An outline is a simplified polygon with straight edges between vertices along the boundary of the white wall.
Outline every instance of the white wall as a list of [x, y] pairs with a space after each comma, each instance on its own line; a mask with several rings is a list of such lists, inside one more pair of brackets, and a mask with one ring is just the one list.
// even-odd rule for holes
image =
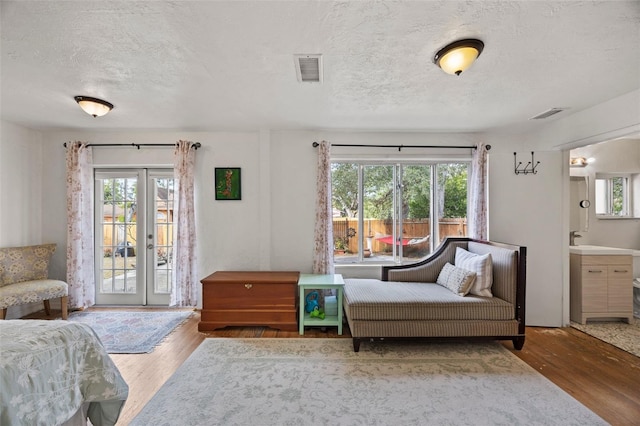
[[37, 244], [41, 243], [42, 222], [43, 208], [41, 195], [43, 174], [42, 169], [42, 142], [40, 133], [6, 122], [2, 122], [0, 137], [0, 246], [7, 246]]
[[[545, 326], [558, 326], [563, 324], [563, 302], [562, 208], [563, 204], [562, 193], [562, 153], [555, 151], [535, 151], [535, 160], [540, 161], [536, 174], [515, 175], [513, 161], [513, 150], [507, 150], [510, 146], [504, 143], [494, 143], [489, 158], [489, 234], [491, 240], [522, 245], [527, 247], [527, 270], [526, 321], [527, 325]], [[530, 151], [518, 151], [518, 159], [530, 157]]]
[[[0, 124], [0, 247], [7, 247], [39, 244], [58, 241], [54, 240], [48, 240], [43, 237], [43, 229], [50, 225], [47, 219], [48, 206], [43, 206], [42, 193], [44, 177], [43, 170], [42, 133], [3, 121]], [[43, 308], [42, 304], [30, 304], [8, 309], [7, 315], [8, 319], [20, 317]], [[64, 258], [64, 246], [58, 246], [54, 256], [58, 260]], [[60, 278], [59, 274], [51, 276], [55, 278]]]

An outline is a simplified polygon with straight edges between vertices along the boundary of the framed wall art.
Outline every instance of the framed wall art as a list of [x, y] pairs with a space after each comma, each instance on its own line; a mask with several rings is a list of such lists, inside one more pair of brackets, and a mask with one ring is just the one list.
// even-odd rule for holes
[[227, 167], [225, 168], [215, 168], [215, 200], [241, 200], [241, 168], [233, 168]]

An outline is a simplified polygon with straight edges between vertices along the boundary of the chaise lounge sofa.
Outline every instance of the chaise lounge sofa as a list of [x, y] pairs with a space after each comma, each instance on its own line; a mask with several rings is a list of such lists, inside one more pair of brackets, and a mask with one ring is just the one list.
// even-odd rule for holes
[[[345, 278], [344, 299], [344, 309], [353, 339], [354, 352], [358, 352], [362, 340], [381, 340], [393, 338], [467, 338], [478, 337], [512, 341], [518, 351], [524, 346], [525, 333], [526, 247], [467, 238], [447, 238], [433, 254], [418, 263], [383, 267], [381, 280]], [[473, 289], [474, 284], [483, 284], [485, 288]], [[484, 268], [474, 270], [480, 263]]]

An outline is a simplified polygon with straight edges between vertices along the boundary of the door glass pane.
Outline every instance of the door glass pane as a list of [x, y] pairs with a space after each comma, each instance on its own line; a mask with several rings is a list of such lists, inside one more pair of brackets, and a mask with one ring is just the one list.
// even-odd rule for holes
[[154, 219], [155, 239], [154, 286], [153, 292], [156, 294], [169, 294], [171, 289], [173, 246], [174, 190], [174, 178], [154, 178], [153, 182], [155, 197]]
[[101, 245], [101, 251], [103, 255], [99, 277], [102, 277], [102, 281], [98, 287], [100, 293], [107, 294], [136, 294], [136, 238], [137, 206], [136, 202], [137, 178], [109, 178], [100, 180], [101, 184], [98, 192], [101, 197], [99, 204], [102, 208], [101, 220], [102, 232], [102, 238], [96, 242]]
[[437, 164], [437, 171], [436, 200], [434, 204], [437, 209], [439, 245], [447, 236], [458, 237], [467, 236], [467, 184], [468, 164], [464, 163], [449, 163], [447, 164]]
[[431, 252], [430, 245], [431, 234], [430, 229], [431, 207], [431, 165], [407, 165], [402, 168], [402, 202], [401, 206], [402, 228], [402, 251], [403, 261], [414, 261], [427, 255]]

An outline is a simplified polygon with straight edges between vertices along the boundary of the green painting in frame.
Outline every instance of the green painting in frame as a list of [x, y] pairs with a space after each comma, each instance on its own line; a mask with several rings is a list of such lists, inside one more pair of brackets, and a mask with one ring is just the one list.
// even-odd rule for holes
[[215, 168], [215, 200], [241, 200], [241, 168], [228, 168]]

